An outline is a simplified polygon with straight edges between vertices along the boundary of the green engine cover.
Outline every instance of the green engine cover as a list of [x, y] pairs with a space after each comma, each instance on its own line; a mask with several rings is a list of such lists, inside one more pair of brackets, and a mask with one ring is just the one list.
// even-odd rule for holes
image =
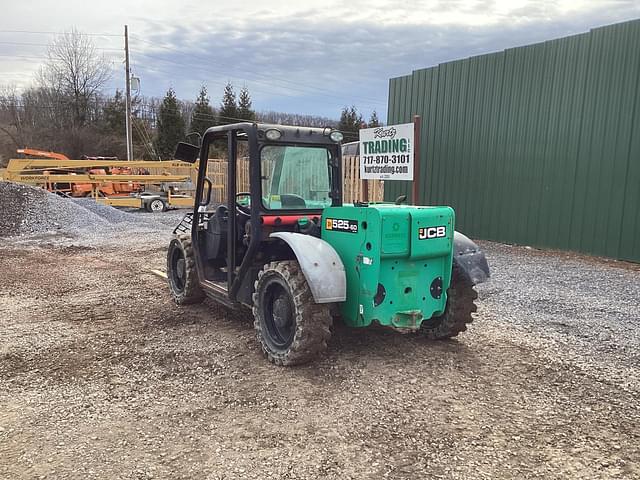
[[375, 204], [365, 207], [349, 206], [324, 208], [322, 219], [322, 238], [332, 245], [343, 261], [346, 273], [347, 287], [347, 300], [341, 304], [341, 312], [346, 325], [358, 327], [369, 326], [374, 320], [383, 325], [412, 330], [419, 328], [422, 320], [443, 314], [446, 304], [446, 291], [450, 283], [452, 263], [454, 224], [454, 210], [449, 207], [402, 206], [385, 204]]

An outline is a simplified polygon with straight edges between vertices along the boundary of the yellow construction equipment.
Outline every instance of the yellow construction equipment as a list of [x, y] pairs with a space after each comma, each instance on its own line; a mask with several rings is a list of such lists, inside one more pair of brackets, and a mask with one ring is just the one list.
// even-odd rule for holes
[[[7, 168], [1, 173], [4, 180], [39, 186], [52, 192], [67, 196], [80, 197], [85, 196], [95, 198], [98, 202], [115, 206], [124, 206], [138, 208], [145, 208], [150, 211], [163, 211], [170, 207], [193, 207], [193, 198], [189, 186], [194, 165], [179, 161], [124, 161], [109, 159], [74, 160], [70, 159], [27, 159], [10, 159]], [[161, 170], [159, 174], [150, 174], [148, 169]], [[148, 187], [156, 187], [158, 191], [149, 191]], [[175, 173], [184, 169], [184, 175]], [[50, 155], [54, 152], [43, 152]]]

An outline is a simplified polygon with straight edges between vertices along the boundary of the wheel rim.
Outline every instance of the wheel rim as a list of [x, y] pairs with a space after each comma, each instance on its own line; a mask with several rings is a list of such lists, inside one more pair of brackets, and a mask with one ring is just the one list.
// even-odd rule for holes
[[152, 211], [154, 212], [158, 212], [163, 210], [163, 204], [161, 200], [153, 200], [150, 205]]
[[282, 285], [276, 283], [269, 286], [265, 292], [264, 303], [265, 307], [264, 316], [267, 331], [271, 342], [279, 349], [287, 348], [292, 343], [295, 333], [296, 328], [294, 312], [294, 307], [288, 292]]
[[186, 267], [185, 260], [184, 256], [179, 248], [175, 248], [172, 254], [171, 259], [171, 278], [174, 285], [177, 290], [183, 292], [186, 280]]

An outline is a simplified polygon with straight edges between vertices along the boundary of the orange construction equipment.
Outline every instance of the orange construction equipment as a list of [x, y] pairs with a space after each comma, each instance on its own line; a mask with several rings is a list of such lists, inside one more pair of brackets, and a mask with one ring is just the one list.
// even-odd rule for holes
[[[96, 194], [103, 196], [128, 196], [133, 193], [141, 193], [144, 189], [140, 182], [114, 182], [110, 181], [102, 182], [98, 184], [80, 182], [52, 182], [50, 181], [45, 183], [45, 188], [49, 191], [62, 193], [74, 197], [84, 197]], [[43, 171], [43, 175], [51, 175], [55, 180], [55, 175], [75, 175], [88, 173], [94, 175], [126, 175], [139, 174], [142, 172], [134, 172], [130, 167], [116, 167], [108, 169], [104, 168], [90, 168], [86, 169], [81, 167], [72, 170], [63, 168], [48, 169]], [[45, 158], [49, 158], [59, 160], [70, 160], [66, 155], [59, 153], [29, 148], [17, 149], [17, 153], [32, 157]], [[86, 157], [87, 160], [96, 160], [113, 161], [118, 159], [115, 157]], [[92, 167], [91, 162], [87, 162], [87, 167]]]
[[70, 160], [66, 155], [59, 153], [28, 148], [24, 148], [22, 149], [17, 149], [17, 153], [26, 155], [31, 156], [43, 158], [49, 158], [61, 160]]

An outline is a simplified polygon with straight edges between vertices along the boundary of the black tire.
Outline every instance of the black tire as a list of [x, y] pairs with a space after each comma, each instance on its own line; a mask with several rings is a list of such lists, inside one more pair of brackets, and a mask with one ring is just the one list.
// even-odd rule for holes
[[264, 353], [270, 361], [277, 365], [292, 366], [306, 363], [315, 359], [326, 350], [332, 323], [329, 304], [315, 304], [310, 289], [297, 261], [280, 261], [266, 264], [258, 274], [253, 297], [254, 328]]
[[165, 201], [161, 199], [157, 198], [148, 202], [148, 211], [154, 213], [158, 213], [166, 211], [167, 207], [167, 205]]
[[195, 260], [190, 236], [182, 235], [171, 240], [167, 254], [167, 276], [170, 289], [176, 303], [180, 305], [198, 303], [202, 302], [204, 298], [204, 294], [200, 287], [195, 264]]
[[447, 302], [444, 314], [440, 316], [423, 321], [419, 330], [418, 334], [432, 340], [448, 339], [456, 336], [460, 333], [466, 331], [467, 325], [473, 321], [472, 313], [476, 312], [477, 308], [474, 302], [478, 296], [471, 281], [465, 273], [454, 263], [450, 287], [447, 291]]

